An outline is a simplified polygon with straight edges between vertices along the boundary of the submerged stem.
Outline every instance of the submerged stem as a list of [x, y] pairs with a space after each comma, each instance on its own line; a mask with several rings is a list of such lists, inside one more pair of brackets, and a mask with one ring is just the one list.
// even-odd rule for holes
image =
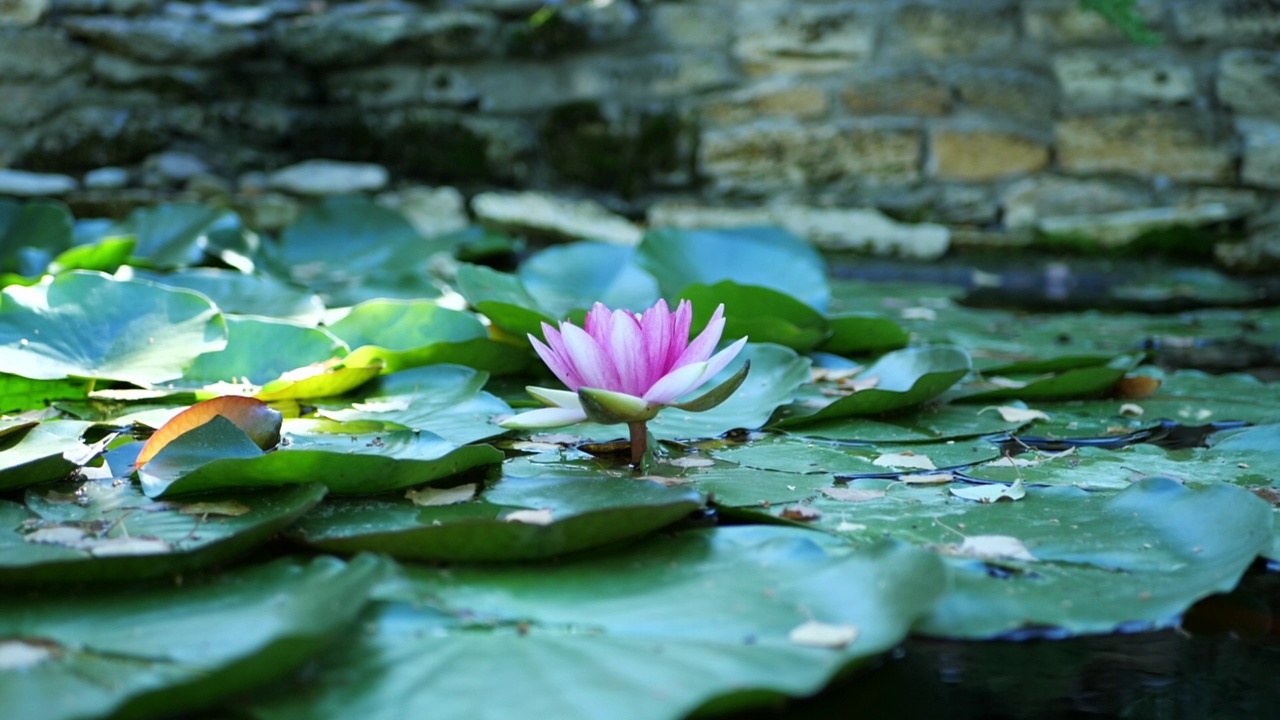
[[630, 437], [631, 455], [631, 463], [634, 467], [639, 468], [647, 449], [647, 431], [646, 422], [638, 422], [628, 423]]

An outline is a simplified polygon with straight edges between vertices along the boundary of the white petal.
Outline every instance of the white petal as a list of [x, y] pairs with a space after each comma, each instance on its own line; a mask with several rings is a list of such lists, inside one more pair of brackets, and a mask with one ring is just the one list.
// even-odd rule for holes
[[577, 410], [557, 407], [534, 410], [517, 415], [497, 423], [502, 427], [509, 429], [543, 429], [560, 427], [586, 421], [586, 415], [581, 409]]
[[556, 407], [568, 409], [582, 409], [576, 392], [529, 386], [525, 390], [533, 397], [549, 407]]
[[672, 371], [657, 381], [643, 396], [646, 401], [656, 404], [669, 404], [697, 387], [701, 384], [706, 373], [707, 363], [699, 362], [682, 367]]

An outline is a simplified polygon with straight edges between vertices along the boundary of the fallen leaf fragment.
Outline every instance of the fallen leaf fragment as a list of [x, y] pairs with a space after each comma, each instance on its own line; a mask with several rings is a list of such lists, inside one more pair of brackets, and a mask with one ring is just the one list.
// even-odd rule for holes
[[836, 625], [810, 620], [792, 629], [788, 635], [788, 640], [792, 643], [800, 646], [834, 649], [841, 649], [847, 646], [857, 638], [859, 633], [858, 628], [852, 625]]
[[543, 526], [549, 525], [554, 522], [552, 510], [548, 508], [536, 510], [517, 510], [506, 515], [502, 519], [507, 522], [517, 522], [527, 524]]
[[85, 531], [77, 527], [55, 526], [38, 529], [23, 536], [25, 542], [41, 544], [52, 544], [73, 547], [78, 547], [87, 536]]
[[699, 457], [687, 456], [685, 457], [659, 461], [664, 464], [679, 468], [700, 468], [713, 466], [716, 462], [712, 459]]
[[822, 517], [821, 511], [806, 505], [793, 505], [785, 508], [781, 511], [780, 516], [786, 519], [804, 522], [810, 522], [818, 520]]
[[282, 423], [282, 414], [258, 399], [234, 396], [225, 396], [197, 403], [174, 416], [151, 436], [138, 454], [134, 467], [140, 468], [178, 437], [208, 423], [215, 417], [222, 417], [234, 424], [261, 448], [266, 450], [280, 443], [280, 431]]
[[1145, 411], [1141, 406], [1135, 403], [1125, 403], [1120, 406], [1118, 413], [1122, 416], [1129, 417], [1141, 417]]
[[999, 376], [986, 378], [986, 384], [992, 387], [1002, 389], [1020, 389], [1027, 386], [1027, 382], [1015, 380]]
[[5, 640], [0, 642], [0, 671], [15, 670], [23, 670], [39, 664], [51, 658], [53, 654], [51, 649], [43, 645], [32, 644], [21, 640]]
[[881, 498], [887, 496], [884, 490], [873, 490], [835, 487], [833, 488], [821, 488], [819, 492], [834, 500], [845, 502], [861, 502]]
[[1036, 420], [1049, 420], [1050, 416], [1043, 411], [1012, 406], [989, 406], [980, 410], [978, 414], [980, 415], [990, 410], [995, 410], [1005, 422], [1018, 423]]
[[938, 472], [936, 473], [920, 473], [906, 474], [899, 477], [897, 481], [910, 485], [930, 485], [948, 483], [954, 481], [954, 474], [949, 472]]
[[[468, 501], [475, 497], [477, 489], [476, 484], [465, 484], [451, 488], [431, 488], [411, 489], [405, 492], [405, 497], [410, 500], [416, 505], [426, 507], [451, 505]], [[512, 516], [507, 516], [506, 520], [510, 520]]]
[[997, 535], [977, 535], [966, 537], [962, 543], [936, 546], [937, 550], [949, 555], [984, 560], [1006, 560], [1035, 561], [1036, 559], [1021, 540], [1013, 536]]
[[963, 499], [986, 503], [991, 503], [1003, 501], [1015, 501], [1023, 499], [1026, 495], [1026, 491], [1021, 479], [1017, 479], [1012, 485], [1007, 486], [1000, 484], [995, 484], [971, 487], [957, 487], [953, 486], [950, 490], [951, 494]]
[[365, 402], [354, 402], [351, 407], [355, 410], [363, 412], [378, 413], [384, 413], [404, 411], [410, 408], [411, 404], [409, 400], [401, 399], [394, 400], [372, 400]]
[[907, 468], [925, 470], [935, 470], [936, 466], [928, 456], [920, 455], [909, 451], [901, 453], [890, 453], [881, 455], [873, 461], [873, 465], [880, 467]]
[[239, 516], [250, 512], [250, 508], [239, 501], [230, 500], [219, 502], [200, 502], [180, 505], [178, 509], [181, 514], [194, 515], [208, 515]]
[[1148, 376], [1124, 376], [1112, 388], [1112, 394], [1116, 397], [1122, 399], [1144, 399], [1153, 395], [1161, 385], [1162, 381], [1160, 379]]
[[95, 557], [135, 556], [161, 554], [169, 553], [172, 549], [170, 544], [162, 540], [150, 538], [132, 538], [120, 537], [88, 543], [85, 548]]

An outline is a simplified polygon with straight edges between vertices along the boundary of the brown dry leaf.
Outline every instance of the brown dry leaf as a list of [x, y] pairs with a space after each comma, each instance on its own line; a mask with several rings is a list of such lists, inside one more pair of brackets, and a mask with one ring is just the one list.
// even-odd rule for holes
[[855, 641], [858, 636], [859, 632], [856, 626], [846, 624], [836, 625], [810, 620], [792, 629], [788, 635], [788, 640], [792, 643], [800, 646], [834, 649], [841, 649]]
[[411, 489], [405, 492], [405, 497], [410, 500], [416, 505], [426, 507], [451, 505], [468, 501], [475, 497], [478, 487], [474, 484], [465, 484], [451, 488], [433, 488]]
[[916, 454], [910, 451], [900, 453], [889, 453], [881, 455], [873, 461], [873, 465], [881, 467], [903, 468], [925, 470], [935, 470], [936, 466], [928, 456]]
[[936, 546], [939, 551], [949, 555], [985, 560], [1006, 560], [1035, 561], [1036, 559], [1021, 540], [1013, 536], [995, 535], [977, 535], [966, 537], [963, 543]]
[[820, 510], [806, 505], [793, 505], [785, 507], [781, 512], [780, 516], [786, 519], [804, 522], [812, 522], [821, 518], [822, 514]]
[[886, 497], [886, 492], [882, 490], [874, 490], [847, 488], [834, 487], [832, 488], [821, 488], [819, 492], [834, 500], [845, 502], [861, 502]]
[[249, 507], [237, 501], [232, 501], [191, 503], [178, 506], [179, 513], [190, 515], [208, 515], [239, 516], [251, 512]]
[[1025, 408], [1020, 408], [1012, 406], [989, 406], [980, 410], [978, 414], [982, 414], [990, 410], [995, 410], [1005, 422], [1027, 422], [1035, 420], [1049, 420], [1050, 416], [1043, 411]]
[[527, 524], [542, 526], [550, 525], [554, 522], [552, 510], [547, 508], [536, 510], [520, 510], [512, 512], [501, 518], [507, 522], [517, 522]]
[[177, 414], [156, 431], [144, 445], [134, 464], [135, 469], [141, 467], [176, 438], [220, 416], [225, 418], [237, 426], [261, 448], [265, 450], [279, 443], [283, 415], [259, 399], [235, 396], [225, 396], [197, 403]]
[[1162, 381], [1157, 378], [1146, 376], [1124, 376], [1112, 388], [1112, 393], [1116, 398], [1138, 400], [1147, 398], [1153, 395], [1161, 385]]

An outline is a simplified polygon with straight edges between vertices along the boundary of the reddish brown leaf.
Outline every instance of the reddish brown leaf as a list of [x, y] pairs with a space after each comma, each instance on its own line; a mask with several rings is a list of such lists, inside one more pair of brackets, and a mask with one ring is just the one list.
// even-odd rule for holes
[[265, 450], [275, 446], [279, 442], [282, 414], [261, 401], [253, 398], [235, 396], [224, 396], [195, 404], [172, 418], [155, 432], [143, 447], [135, 463], [135, 469], [141, 467], [176, 438], [208, 422], [217, 416], [222, 416], [244, 431], [257, 445]]

